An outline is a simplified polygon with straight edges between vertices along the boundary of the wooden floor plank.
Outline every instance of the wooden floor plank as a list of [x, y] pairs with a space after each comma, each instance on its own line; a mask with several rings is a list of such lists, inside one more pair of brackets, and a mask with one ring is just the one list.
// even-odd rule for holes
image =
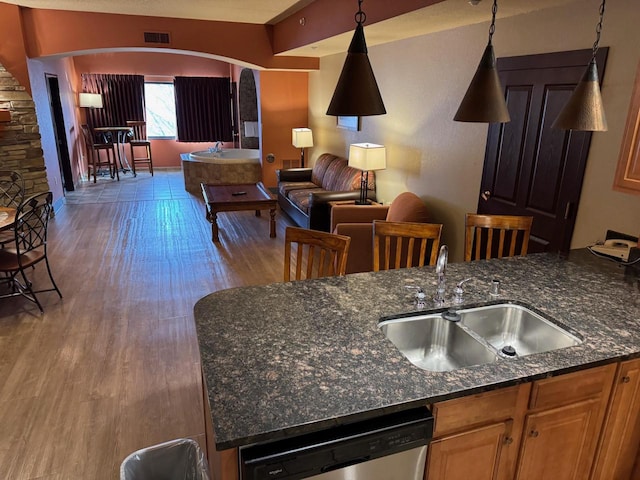
[[[252, 211], [219, 214], [220, 245], [212, 245], [210, 225], [205, 221], [202, 199], [184, 193], [181, 172], [159, 172], [153, 177], [138, 175], [139, 185], [129, 177], [121, 184], [102, 179], [68, 198], [50, 223], [49, 252], [53, 274], [64, 296], [62, 300], [53, 292], [39, 295], [45, 311], [42, 316], [35, 305], [21, 298], [0, 300], [0, 478], [20, 480], [117, 479], [121, 461], [132, 451], [175, 438], [193, 437], [204, 446], [204, 427], [199, 356], [192, 311], [195, 303], [206, 294], [225, 288], [281, 282], [284, 229], [290, 222], [278, 213], [277, 239], [269, 239], [269, 216], [255, 217]], [[47, 270], [41, 264], [32, 272], [35, 288], [48, 286]]]

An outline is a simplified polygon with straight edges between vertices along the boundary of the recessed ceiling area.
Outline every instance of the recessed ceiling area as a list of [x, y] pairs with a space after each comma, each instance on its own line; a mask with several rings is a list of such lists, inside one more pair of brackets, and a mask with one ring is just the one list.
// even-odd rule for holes
[[[290, 16], [300, 15], [300, 23], [313, 23], [303, 19], [304, 8], [315, 0], [179, 0], [74, 0], [3, 0], [7, 3], [34, 8], [139, 15], [203, 20], [260, 24], [274, 24]], [[474, 5], [468, 0], [446, 0], [430, 6], [372, 24], [365, 23], [366, 39], [370, 46], [477, 23], [488, 22], [491, 16], [492, 0], [481, 0]], [[288, 56], [321, 57], [346, 51], [352, 35], [352, 30], [342, 34], [317, 41], [279, 54]], [[582, 3], [575, 0], [502, 0], [498, 6], [498, 31], [499, 19], [554, 7], [570, 3]], [[357, 11], [358, 4], [356, 0], [343, 0], [353, 4], [353, 14]], [[367, 10], [367, 0], [362, 3], [363, 12]], [[594, 16], [594, 29], [596, 20]]]

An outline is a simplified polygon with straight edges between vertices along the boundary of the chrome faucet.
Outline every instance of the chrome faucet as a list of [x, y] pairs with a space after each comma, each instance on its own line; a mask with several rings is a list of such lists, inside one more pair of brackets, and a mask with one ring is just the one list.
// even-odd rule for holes
[[436, 293], [433, 299], [436, 305], [440, 305], [444, 304], [445, 300], [446, 268], [448, 260], [448, 248], [445, 244], [440, 247], [439, 253], [436, 264], [437, 284], [437, 288]]
[[223, 148], [223, 145], [221, 141], [216, 141], [215, 146], [213, 147], [209, 147], [208, 151], [211, 153], [218, 153], [222, 152]]

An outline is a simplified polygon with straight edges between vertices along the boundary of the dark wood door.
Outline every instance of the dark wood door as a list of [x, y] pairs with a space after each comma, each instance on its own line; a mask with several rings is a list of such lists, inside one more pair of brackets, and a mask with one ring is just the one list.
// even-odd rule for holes
[[66, 137], [64, 118], [60, 95], [58, 76], [50, 74], [45, 74], [47, 81], [50, 105], [55, 139], [57, 149], [60, 172], [61, 177], [63, 181], [63, 191], [74, 191], [74, 184], [68, 145]]
[[[478, 214], [529, 215], [534, 217], [529, 248], [530, 253], [546, 251], [569, 251], [591, 137], [591, 132], [566, 131], [550, 128], [584, 73], [591, 57], [591, 50], [577, 51], [504, 58], [498, 59], [498, 68], [512, 122], [504, 124], [492, 124], [489, 129], [478, 208]], [[608, 48], [600, 48], [597, 57], [600, 80], [603, 76]]]

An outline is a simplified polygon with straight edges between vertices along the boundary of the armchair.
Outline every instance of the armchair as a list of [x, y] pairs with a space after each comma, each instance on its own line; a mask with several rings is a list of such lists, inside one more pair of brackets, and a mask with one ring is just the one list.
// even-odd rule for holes
[[392, 222], [405, 222], [428, 223], [428, 211], [422, 200], [412, 192], [405, 192], [397, 196], [391, 205], [335, 205], [331, 210], [331, 232], [351, 237], [350, 254], [347, 259], [346, 273], [352, 273], [372, 271], [373, 267], [373, 220], [384, 220]]

